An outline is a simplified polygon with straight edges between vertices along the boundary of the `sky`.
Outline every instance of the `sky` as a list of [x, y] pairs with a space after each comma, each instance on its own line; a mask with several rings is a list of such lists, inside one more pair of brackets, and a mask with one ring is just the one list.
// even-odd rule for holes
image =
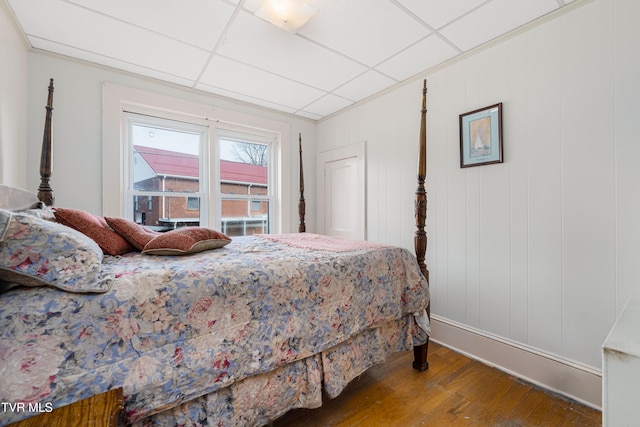
[[[194, 132], [170, 130], [157, 127], [134, 124], [132, 127], [132, 133], [134, 145], [144, 146], [184, 153], [198, 155], [200, 134]], [[221, 144], [221, 159], [226, 160], [237, 161], [237, 159], [231, 150], [232, 142], [228, 141]]]

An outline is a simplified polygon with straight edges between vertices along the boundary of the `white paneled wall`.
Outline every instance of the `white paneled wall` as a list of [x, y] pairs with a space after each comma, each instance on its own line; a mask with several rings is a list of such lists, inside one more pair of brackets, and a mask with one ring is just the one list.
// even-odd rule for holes
[[26, 187], [26, 173], [23, 166], [26, 160], [27, 119], [26, 121], [28, 87], [27, 82], [27, 51], [23, 41], [4, 8], [0, 5], [0, 184]]
[[[615, 158], [616, 136], [615, 123], [614, 72], [617, 60], [614, 55], [615, 5], [625, 2], [597, 2], [568, 16], [563, 23], [561, 38], [562, 67], [560, 76], [562, 85], [561, 113], [562, 117], [562, 295], [563, 307], [562, 324], [564, 353], [570, 358], [577, 359], [595, 345], [601, 345], [615, 318], [615, 249], [616, 229]], [[600, 366], [600, 354], [588, 355], [587, 363]], [[620, 58], [622, 65], [627, 60]]]
[[525, 187], [527, 195], [527, 230], [526, 279], [527, 299], [515, 308], [519, 310], [526, 307], [527, 313], [526, 319], [528, 344], [558, 354], [562, 354], [562, 192], [562, 149], [563, 121], [561, 103], [563, 96], [562, 83], [560, 77], [562, 66], [561, 41], [562, 19], [558, 19], [530, 31], [524, 38], [526, 56], [523, 110], [524, 127], [519, 131], [522, 136], [521, 144], [526, 152], [523, 167], [527, 172]]
[[[640, 195], [638, 188], [640, 168], [634, 166], [640, 157], [640, 78], [640, 55], [635, 41], [640, 40], [640, 28], [631, 18], [640, 16], [640, 2], [632, 0], [598, 0], [588, 2], [427, 75], [428, 83], [428, 264], [431, 272], [432, 314], [462, 325], [599, 371], [601, 364], [600, 347], [633, 288], [640, 284], [640, 270], [636, 266], [640, 250]], [[368, 238], [412, 247], [413, 217], [412, 200], [415, 183], [421, 81], [417, 80], [370, 102], [318, 124], [318, 150], [367, 140]], [[505, 160], [502, 164], [460, 169], [458, 114], [503, 101]]]
[[640, 108], [638, 93], [640, 84], [639, 80], [640, 58], [638, 47], [638, 17], [640, 13], [640, 4], [631, 0], [624, 2], [627, 7], [618, 9], [615, 15], [615, 37], [614, 52], [615, 58], [625, 58], [617, 61], [614, 71], [615, 123], [615, 157], [616, 171], [615, 176], [616, 196], [616, 224], [620, 224], [616, 236], [616, 309], [617, 313], [624, 306], [630, 294], [640, 287], [638, 280], [638, 254], [640, 254], [640, 240], [638, 236], [640, 209], [640, 199], [638, 192], [638, 162], [640, 158], [640, 144], [638, 116]]

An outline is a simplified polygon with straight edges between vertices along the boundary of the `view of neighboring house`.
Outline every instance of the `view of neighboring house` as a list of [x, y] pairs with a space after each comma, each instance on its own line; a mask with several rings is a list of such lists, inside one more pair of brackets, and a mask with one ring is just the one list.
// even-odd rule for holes
[[[167, 230], [183, 226], [196, 226], [200, 224], [200, 200], [196, 193], [199, 191], [199, 157], [195, 155], [137, 145], [134, 148], [134, 190], [166, 193], [179, 192], [195, 193], [193, 197], [173, 196], [169, 194], [160, 196], [134, 196], [134, 218], [136, 222], [158, 230]], [[221, 208], [221, 231], [229, 235], [243, 235], [268, 232], [268, 202], [254, 197], [266, 195], [268, 191], [267, 167], [246, 163], [221, 160], [219, 166], [222, 199]]]

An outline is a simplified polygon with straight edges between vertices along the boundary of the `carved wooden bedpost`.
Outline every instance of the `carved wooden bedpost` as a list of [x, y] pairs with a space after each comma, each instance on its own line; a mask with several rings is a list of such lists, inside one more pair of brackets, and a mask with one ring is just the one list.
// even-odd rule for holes
[[299, 225], [298, 232], [302, 233], [306, 231], [305, 219], [306, 207], [304, 195], [304, 185], [303, 162], [302, 152], [301, 137], [301, 133], [299, 133], [299, 172], [300, 176], [299, 178], [300, 192], [300, 196], [298, 204], [299, 221]]
[[41, 182], [38, 188], [38, 192], [37, 196], [46, 206], [53, 206], [55, 197], [49, 182], [52, 172], [52, 128], [51, 130], [53, 94], [54, 91], [53, 78], [51, 78], [48, 88], [48, 98], [46, 108], [46, 115], [44, 129], [40, 163], [40, 170]]
[[420, 269], [427, 280], [429, 280], [429, 273], [425, 261], [425, 257], [427, 246], [427, 236], [425, 230], [427, 206], [427, 199], [425, 186], [426, 172], [426, 104], [427, 82], [425, 78], [424, 82], [422, 102], [421, 117], [418, 168], [417, 174], [418, 186], [416, 191], [415, 212], [416, 228], [414, 240], [415, 250], [416, 255]]
[[[417, 172], [418, 187], [416, 191], [415, 210], [415, 214], [416, 228], [414, 240], [415, 252], [420, 269], [425, 278], [429, 281], [429, 273], [425, 261], [425, 257], [427, 246], [427, 236], [425, 230], [427, 207], [427, 198], [425, 186], [426, 172], [426, 105], [427, 83], [425, 78], [423, 89], [419, 143], [419, 158]], [[419, 346], [414, 346], [414, 360], [413, 365], [414, 369], [422, 372], [428, 369], [427, 355], [428, 351], [428, 337], [427, 342]], [[427, 308], [427, 313], [430, 319], [430, 302]]]

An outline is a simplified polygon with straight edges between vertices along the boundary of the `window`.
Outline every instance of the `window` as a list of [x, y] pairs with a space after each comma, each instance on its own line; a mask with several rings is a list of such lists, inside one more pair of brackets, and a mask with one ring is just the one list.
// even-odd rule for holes
[[270, 144], [256, 136], [250, 137], [239, 132], [222, 132], [219, 139], [220, 159], [220, 180], [219, 191], [221, 199], [221, 226], [224, 233], [231, 236], [261, 233], [266, 233], [270, 232], [269, 209], [269, 202], [272, 197], [269, 185]]
[[197, 197], [188, 197], [187, 200], [187, 209], [190, 210], [199, 210], [200, 206], [200, 199]]
[[212, 125], [196, 119], [177, 120], [126, 111], [124, 115], [125, 127], [124, 135], [128, 161], [125, 180], [127, 189], [125, 204], [126, 216], [157, 231], [166, 231], [185, 226], [212, 226], [231, 236], [270, 232], [274, 197], [271, 169], [275, 137], [264, 132], [248, 131], [235, 126]]
[[[206, 224], [204, 213], [200, 209], [200, 200], [206, 197], [206, 186], [205, 170], [202, 166], [208, 132], [207, 126], [130, 113], [125, 113], [125, 137], [127, 141], [129, 163], [126, 207], [131, 199], [133, 202], [126, 214], [130, 217], [157, 231], [165, 231], [183, 226]], [[144, 197], [145, 203], [141, 203], [140, 197]]]
[[[148, 225], [156, 220], [147, 217], [147, 213], [161, 208], [161, 201], [169, 201], [168, 197], [180, 197], [183, 205], [193, 206], [198, 198], [199, 223], [204, 226], [222, 229], [222, 198], [228, 196], [220, 190], [220, 139], [239, 140], [268, 146], [268, 198], [260, 198], [261, 208], [268, 212], [268, 231], [273, 233], [290, 232], [297, 226], [297, 215], [294, 219], [297, 192], [290, 190], [298, 185], [290, 181], [297, 175], [290, 170], [296, 166], [289, 122], [267, 118], [262, 110], [249, 107], [243, 112], [223, 109], [216, 100], [202, 103], [203, 98], [183, 92], [180, 98], [104, 82], [102, 89], [102, 215], [126, 217]], [[180, 192], [158, 192], [141, 188], [133, 189], [133, 147], [131, 117], [133, 121], [150, 128], [201, 135], [199, 157], [199, 189], [196, 193], [187, 188]], [[134, 196], [139, 196], [137, 213], [134, 215]], [[255, 216], [257, 209], [247, 210], [246, 217]], [[146, 204], [147, 210], [139, 209]], [[251, 206], [258, 205], [252, 201]]]

